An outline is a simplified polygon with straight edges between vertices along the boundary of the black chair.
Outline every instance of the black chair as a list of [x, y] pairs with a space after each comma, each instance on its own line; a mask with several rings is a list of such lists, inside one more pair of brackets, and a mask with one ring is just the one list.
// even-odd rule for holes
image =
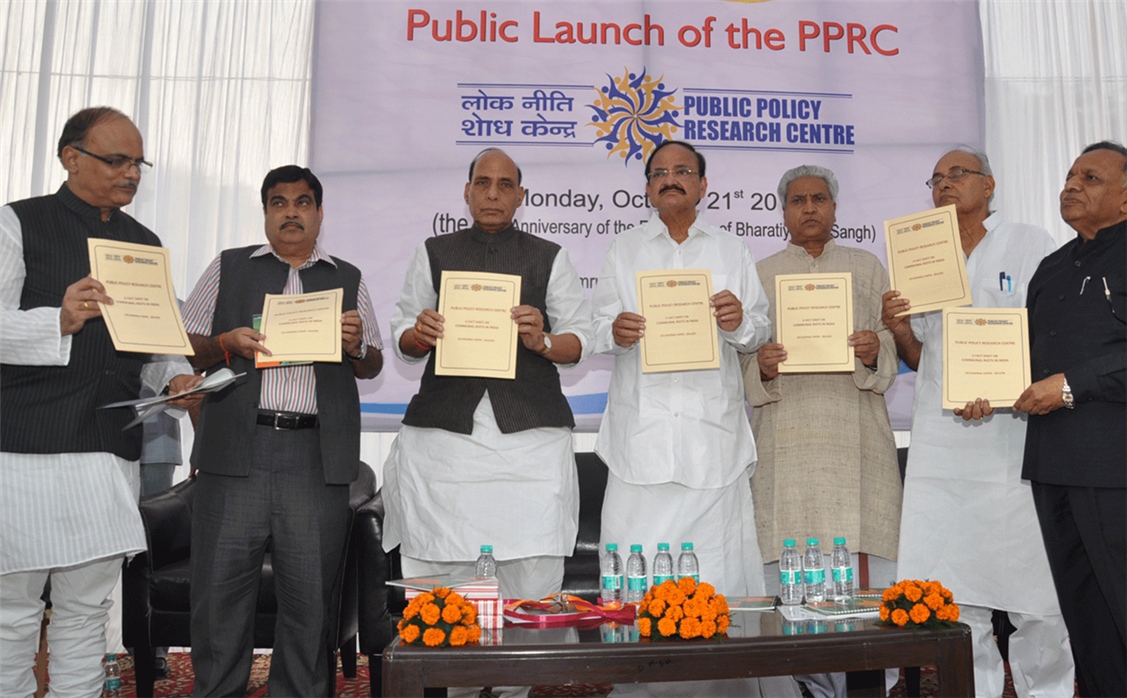
[[[377, 493], [376, 497], [357, 510], [353, 531], [358, 559], [357, 571], [359, 591], [359, 651], [369, 657], [370, 689], [372, 698], [382, 696], [382, 652], [395, 636], [396, 629], [392, 619], [406, 607], [402, 589], [385, 586], [388, 580], [402, 577], [398, 547], [386, 554], [382, 546], [384, 507], [381, 494]], [[599, 542], [602, 504], [607, 480], [607, 467], [595, 453], [575, 453], [580, 493], [580, 505], [577, 541], [573, 555], [565, 559], [563, 591], [595, 602], [599, 594]]]
[[[153, 647], [190, 646], [190, 585], [191, 521], [196, 482], [190, 478], [166, 491], [142, 499], [140, 509], [149, 551], [137, 555], [124, 566], [122, 616], [124, 645], [133, 648], [138, 697], [152, 696], [155, 678]], [[350, 507], [354, 516], [333, 595], [337, 645], [344, 675], [353, 679], [356, 674], [356, 651], [358, 591], [357, 584], [357, 511], [375, 499], [375, 476], [369, 465], [361, 462], [360, 475], [350, 486]], [[273, 647], [277, 605], [269, 550], [264, 559], [257, 601], [254, 640], [254, 647]], [[328, 664], [335, 678], [337, 662], [335, 648]]]

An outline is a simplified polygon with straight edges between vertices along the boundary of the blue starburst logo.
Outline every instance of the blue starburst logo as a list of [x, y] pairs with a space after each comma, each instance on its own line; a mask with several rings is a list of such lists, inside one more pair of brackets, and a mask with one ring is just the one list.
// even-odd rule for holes
[[631, 160], [644, 161], [651, 151], [664, 141], [673, 139], [673, 134], [682, 126], [675, 120], [681, 107], [676, 104], [675, 90], [666, 90], [662, 77], [654, 78], [647, 75], [645, 70], [637, 76], [624, 67], [624, 75], [617, 78], [607, 75], [609, 84], [597, 90], [598, 95], [593, 104], [588, 105], [594, 112], [590, 126], [594, 126], [601, 135], [594, 141], [605, 143], [609, 158], [616, 153], [628, 165]]

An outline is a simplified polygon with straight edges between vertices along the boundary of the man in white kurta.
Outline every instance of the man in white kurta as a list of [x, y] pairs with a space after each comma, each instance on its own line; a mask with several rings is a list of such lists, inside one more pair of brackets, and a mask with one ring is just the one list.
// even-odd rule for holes
[[[578, 520], [578, 489], [570, 427], [543, 426], [506, 432], [501, 422], [507, 408], [487, 389], [477, 402], [462, 407], [473, 414], [470, 432], [403, 424], [385, 464], [385, 550], [400, 544], [404, 576], [445, 573], [472, 574], [481, 544], [491, 544], [498, 563], [498, 576], [504, 598], [538, 599], [561, 590], [564, 557], [573, 554]], [[515, 228], [511, 218], [523, 195], [516, 164], [499, 150], [485, 150], [474, 162], [465, 195], [475, 222], [473, 228], [450, 235], [452, 244], [460, 238], [472, 253], [460, 258], [468, 264], [482, 251], [489, 260], [506, 255], [505, 248], [527, 243], [551, 257], [544, 297], [546, 324], [524, 304], [513, 311], [522, 339], [517, 362], [548, 361], [568, 366], [578, 363], [592, 346], [590, 304], [566, 250], [553, 244], [535, 240]], [[430, 249], [425, 243], [416, 248], [391, 325], [398, 357], [412, 364], [429, 358], [442, 328]], [[533, 395], [535, 401], [564, 400], [557, 386], [554, 395]], [[522, 294], [533, 285], [531, 277], [522, 282]], [[434, 249], [446, 248], [443, 240]]]
[[[981, 417], [984, 406], [980, 400], [954, 412], [942, 409], [942, 311], [910, 315], [910, 325], [893, 316], [911, 304], [894, 290], [885, 296], [884, 318], [893, 331], [902, 359], [917, 370], [910, 446], [904, 492], [898, 563], [901, 578], [938, 580], [951, 590], [961, 610], [960, 621], [972, 626], [976, 696], [1001, 696], [1005, 672], [993, 636], [991, 609], [1007, 611], [1016, 630], [1009, 639], [1009, 664], [1018, 696], [1073, 696], [1074, 674], [1070, 646], [1055, 592], [1028, 481], [1020, 479], [1027, 415], [1000, 408], [986, 418], [964, 420], [963, 416]], [[1024, 308], [1027, 284], [1042, 258], [1056, 247], [1044, 228], [1003, 222], [999, 213], [987, 215], [994, 184], [984, 154], [958, 150], [946, 154], [937, 164], [930, 183], [936, 205], [956, 205], [974, 307]]]

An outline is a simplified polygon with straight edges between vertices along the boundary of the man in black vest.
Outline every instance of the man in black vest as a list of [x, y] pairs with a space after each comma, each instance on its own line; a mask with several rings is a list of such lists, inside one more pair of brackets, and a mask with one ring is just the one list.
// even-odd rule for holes
[[[321, 183], [309, 169], [288, 165], [268, 172], [261, 190], [268, 244], [224, 251], [208, 266], [184, 307], [185, 324], [196, 352], [193, 364], [207, 371], [225, 366], [247, 375], [230, 388], [208, 396], [200, 413], [191, 461], [199, 481], [193, 512], [191, 588], [191, 634], [196, 696], [224, 696], [245, 694], [252, 662], [257, 588], [265, 550], [269, 544], [279, 610], [269, 681], [271, 696], [332, 696], [335, 688], [334, 611], [328, 606], [347, 537], [348, 485], [357, 477], [359, 464], [360, 408], [356, 379], [374, 378], [382, 368], [382, 345], [367, 289], [358, 268], [327, 254], [317, 242], [323, 216]], [[267, 294], [297, 294], [343, 289], [342, 354], [340, 361], [255, 367], [255, 353], [271, 356], [254, 324]]]
[[[472, 161], [464, 195], [475, 224], [471, 228], [424, 240], [411, 261], [392, 325], [397, 355], [410, 364], [427, 360], [420, 388], [408, 406], [400, 432], [385, 465], [385, 550], [401, 544], [403, 574], [413, 576], [443, 573], [472, 574], [481, 544], [493, 545], [501, 590], [506, 598], [541, 598], [562, 588], [564, 557], [573, 553], [577, 528], [578, 492], [570, 430], [574, 423], [569, 405], [561, 390], [557, 364], [574, 365], [589, 351], [591, 332], [590, 304], [566, 251], [556, 244], [518, 230], [513, 217], [523, 198], [520, 170], [510, 157], [496, 149], [485, 150]], [[520, 303], [509, 311], [519, 335], [514, 379], [435, 375], [435, 345], [444, 333], [445, 318], [437, 310], [441, 277], [444, 270], [520, 275]]]
[[1029, 284], [1027, 296], [1030, 330], [1030, 358], [1033, 382], [1018, 399], [1013, 408], [1029, 413], [1022, 477], [1030, 481], [1050, 567], [1075, 658], [1077, 682], [1082, 696], [1127, 696], [1127, 454], [1127, 388], [1127, 274], [1127, 147], [1107, 140], [1085, 148], [1069, 170], [1060, 199], [1061, 217], [1078, 235], [1042, 261]]
[[129, 410], [97, 410], [100, 405], [138, 397], [141, 388], [178, 393], [198, 383], [184, 357], [162, 357], [116, 351], [101, 313], [101, 304], [113, 304], [103, 285], [90, 276], [88, 238], [98, 238], [160, 246], [158, 237], [119, 208], [131, 203], [142, 175], [151, 165], [144, 160], [142, 135], [125, 114], [105, 106], [78, 111], [65, 125], [56, 151], [68, 178], [55, 194], [15, 202], [0, 209], [0, 558], [0, 696], [30, 696], [36, 688], [31, 670], [44, 605], [40, 598], [49, 579], [54, 616], [50, 628], [52, 693], [59, 695], [99, 695], [104, 677], [101, 661], [106, 649], [105, 625], [112, 602], [108, 598], [119, 576], [123, 559], [147, 548], [137, 506], [142, 429], [123, 430], [133, 416]]

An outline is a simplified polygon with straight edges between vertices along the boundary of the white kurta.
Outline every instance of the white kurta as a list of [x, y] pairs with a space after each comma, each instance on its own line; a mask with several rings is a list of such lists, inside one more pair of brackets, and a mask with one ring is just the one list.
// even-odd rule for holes
[[[137, 504], [140, 488], [139, 465], [109, 453], [28, 454], [0, 452], [0, 574], [70, 566], [119, 555], [132, 555], [147, 548]], [[18, 310], [25, 276], [21, 223], [9, 205], [0, 209], [0, 361], [9, 364], [49, 366], [65, 366], [70, 360], [71, 337], [60, 335], [59, 308], [38, 308], [26, 311]], [[174, 375], [193, 372], [183, 357], [155, 356], [142, 368], [141, 383], [158, 393]]]
[[[1028, 481], [1021, 480], [1026, 420], [1024, 413], [1015, 414], [1007, 405], [993, 405], [995, 413], [981, 421], [966, 421], [941, 407], [942, 377], [942, 312], [935, 311], [912, 316], [912, 330], [923, 345], [915, 386], [911, 439], [904, 491], [898, 561], [900, 578], [938, 580], [953, 592], [956, 602], [1030, 614], [1047, 615], [1060, 613]], [[1003, 223], [996, 212], [984, 222], [988, 232], [966, 261], [974, 307], [1024, 308], [1027, 285], [1042, 258], [1056, 248], [1047, 231], [1033, 226]], [[999, 275], [1003, 273], [1011, 280], [1000, 283]]]
[[[474, 561], [482, 544], [493, 544], [495, 558], [500, 561], [544, 555], [567, 556], [574, 551], [578, 517], [578, 486], [570, 428], [556, 427], [531, 429], [504, 435], [497, 426], [487, 392], [475, 409], [473, 433], [465, 435], [434, 428], [402, 426], [384, 467], [383, 497], [386, 509], [384, 547], [388, 551], [401, 544], [403, 555], [430, 561]], [[590, 303], [566, 250], [561, 248], [552, 265], [545, 302], [553, 334], [574, 334], [582, 344], [581, 359], [589, 354], [592, 343]], [[423, 309], [438, 307], [426, 245], [420, 244], [413, 255], [392, 323], [393, 346], [398, 356], [409, 364], [426, 360], [402, 354], [398, 341]]]
[[[673, 241], [657, 213], [649, 222], [619, 235], [608, 251], [594, 295], [596, 349], [616, 356], [606, 409], [595, 447], [611, 472], [603, 507], [601, 543], [616, 542], [623, 551], [632, 543], [642, 543], [651, 560], [658, 542], [669, 542], [675, 559], [683, 542], [693, 542], [701, 567], [701, 579], [714, 585], [719, 592], [735, 596], [763, 592], [762, 560], [756, 536], [749, 481], [757, 453], [744, 407], [739, 352], [753, 351], [769, 338], [768, 306], [751, 251], [742, 240], [697, 218], [681, 245]], [[612, 323], [621, 312], [638, 312], [635, 271], [663, 269], [710, 269], [714, 293], [729, 289], [743, 304], [744, 319], [734, 332], [720, 331], [720, 368], [711, 370], [641, 373], [638, 343], [627, 349], [613, 342]]]

